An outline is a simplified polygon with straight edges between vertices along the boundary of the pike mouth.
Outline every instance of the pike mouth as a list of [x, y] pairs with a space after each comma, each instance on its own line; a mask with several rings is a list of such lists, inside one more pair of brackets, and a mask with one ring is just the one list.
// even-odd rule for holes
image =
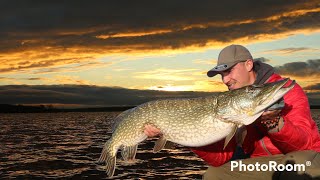
[[271, 106], [278, 101], [287, 93], [293, 88], [296, 83], [295, 80], [291, 81], [290, 85], [289, 85], [285, 87], [285, 86], [289, 80], [289, 78], [285, 78], [287, 79], [282, 80], [281, 84], [279, 81], [273, 83], [279, 83], [278, 87], [275, 88], [274, 92], [269, 95], [263, 102], [267, 102], [260, 105], [260, 108], [258, 107], [257, 109], [261, 109], [256, 113], [260, 113], [263, 112], [263, 111]]
[[296, 83], [295, 80], [291, 81], [290, 86], [289, 84], [286, 88], [285, 86], [289, 80], [287, 77], [282, 84], [281, 86], [277, 87], [274, 93], [273, 94], [272, 103], [273, 103], [279, 100], [280, 99], [288, 92], [293, 88]]

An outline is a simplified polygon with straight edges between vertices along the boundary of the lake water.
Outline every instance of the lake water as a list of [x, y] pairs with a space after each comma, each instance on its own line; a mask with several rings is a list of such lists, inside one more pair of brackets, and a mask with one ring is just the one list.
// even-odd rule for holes
[[[78, 179], [106, 179], [107, 177], [105, 172], [96, 162], [100, 155], [103, 145], [111, 135], [111, 129], [114, 117], [121, 112], [97, 112], [71, 113], [42, 113], [4, 114], [0, 114], [0, 179], [16, 178], [27, 179], [59, 178]], [[201, 179], [201, 176], [207, 167], [202, 160], [198, 158], [187, 148], [179, 146], [171, 150], [163, 150], [155, 155], [152, 151], [155, 139], [151, 139], [140, 144], [138, 150], [135, 164], [127, 164], [121, 160], [120, 155], [118, 158], [114, 179]], [[320, 110], [312, 110], [312, 115], [315, 120], [320, 128]]]

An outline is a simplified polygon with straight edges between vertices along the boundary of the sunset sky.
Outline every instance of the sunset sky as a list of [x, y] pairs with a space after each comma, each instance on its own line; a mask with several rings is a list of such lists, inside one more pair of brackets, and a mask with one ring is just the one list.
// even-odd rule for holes
[[[268, 0], [256, 1], [248, 0], [238, 1], [234, 0], [216, 1], [164, 0], [160, 1], [132, 0], [83, 1], [77, 0], [60, 1], [46, 0], [5, 0], [0, 2], [0, 103], [17, 104], [47, 104], [81, 106], [92, 105], [119, 105], [138, 104], [149, 99], [166, 96], [194, 96], [208, 94], [207, 92], [226, 91], [227, 89], [221, 82], [220, 75], [210, 79], [205, 73], [216, 64], [219, 51], [225, 46], [232, 44], [242, 44], [250, 50], [254, 58], [270, 64], [283, 76], [296, 80], [308, 94], [311, 104], [320, 104], [320, 4], [318, 0], [294, 0], [290, 1]], [[162, 90], [166, 92], [153, 91], [149, 90]], [[194, 93], [180, 91], [195, 91]]]

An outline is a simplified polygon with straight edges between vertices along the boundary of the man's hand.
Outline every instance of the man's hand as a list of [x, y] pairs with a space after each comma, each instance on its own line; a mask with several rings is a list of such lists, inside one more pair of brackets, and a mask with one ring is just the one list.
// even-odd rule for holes
[[280, 115], [281, 110], [269, 110], [271, 111], [266, 111], [260, 116], [258, 120], [268, 131], [272, 133], [273, 132], [279, 132], [282, 127], [283, 127], [283, 122], [284, 124], [282, 117]]
[[269, 110], [271, 111], [266, 111], [261, 115], [259, 119], [261, 120], [259, 121], [265, 121], [272, 120], [276, 118], [280, 115], [281, 110]]
[[157, 128], [151, 125], [145, 125], [144, 133], [149, 137], [153, 137], [161, 134], [161, 131]]

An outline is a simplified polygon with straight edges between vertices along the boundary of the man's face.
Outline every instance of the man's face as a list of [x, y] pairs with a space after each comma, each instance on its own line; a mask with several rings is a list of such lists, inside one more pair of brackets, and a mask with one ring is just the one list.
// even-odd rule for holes
[[223, 83], [227, 86], [229, 90], [237, 89], [245, 86], [250, 85], [249, 77], [249, 73], [246, 67], [246, 62], [239, 62], [241, 63], [237, 63], [236, 65], [229, 69], [220, 73], [222, 78]]

